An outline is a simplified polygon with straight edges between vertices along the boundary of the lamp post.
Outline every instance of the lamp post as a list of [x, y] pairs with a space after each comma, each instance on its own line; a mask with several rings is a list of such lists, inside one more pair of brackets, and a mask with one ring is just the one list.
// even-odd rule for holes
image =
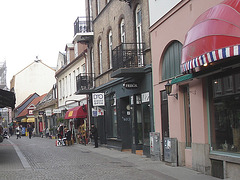
[[172, 94], [171, 95], [172, 89], [172, 84], [169, 83], [169, 80], [166, 85], [165, 83], [165, 89], [168, 96], [174, 96], [178, 101], [178, 93]]

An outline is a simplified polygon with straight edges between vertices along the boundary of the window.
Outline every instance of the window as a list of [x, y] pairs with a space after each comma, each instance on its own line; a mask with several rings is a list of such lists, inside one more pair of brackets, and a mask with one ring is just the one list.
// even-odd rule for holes
[[94, 58], [93, 49], [91, 49], [90, 52], [91, 68], [91, 71], [89, 72], [94, 73]]
[[165, 80], [176, 76], [181, 74], [180, 66], [181, 60], [181, 55], [182, 45], [180, 42], [176, 41], [174, 41], [167, 49], [164, 55], [162, 67], [162, 80]]
[[185, 122], [185, 135], [186, 147], [191, 147], [192, 141], [191, 123], [190, 104], [189, 87], [190, 86], [185, 86], [183, 87], [184, 101], [184, 106]]
[[122, 19], [120, 25], [120, 31], [121, 43], [125, 43], [126, 42], [125, 31], [125, 24], [124, 19]]
[[72, 82], [71, 76], [71, 72], [69, 75], [69, 79], [68, 77], [69, 81], [69, 94], [71, 97], [72, 93], [72, 84], [71, 80]]
[[223, 152], [228, 153], [235, 153], [239, 155], [240, 151], [240, 96], [238, 88], [239, 88], [239, 74], [240, 76], [239, 69], [234, 72], [227, 72], [228, 74], [222, 74], [218, 76], [210, 78], [209, 83], [209, 96], [210, 108], [209, 113], [210, 111], [211, 145], [211, 150]]
[[65, 76], [65, 93], [66, 91], [65, 95], [67, 98], [68, 94], [68, 84], [67, 80], [68, 80], [67, 76]]
[[[139, 52], [142, 52], [143, 47], [142, 44], [142, 13], [140, 5], [138, 5], [135, 11], [136, 27], [136, 32], [137, 48], [138, 54], [143, 54]], [[142, 66], [143, 64], [143, 55], [139, 55], [138, 58], [138, 66]]]
[[98, 51], [99, 65], [99, 74], [102, 74], [103, 73], [102, 60], [102, 44], [101, 39], [98, 44]]
[[63, 81], [59, 80], [59, 98], [62, 99], [62, 82]]
[[112, 67], [112, 32], [110, 29], [108, 36], [108, 43], [109, 57], [109, 69], [113, 68]]
[[74, 45], [74, 49], [75, 59], [78, 55], [78, 43], [75, 43]]
[[66, 97], [65, 96], [65, 81], [63, 77], [62, 82], [62, 90], [61, 88], [62, 94], [62, 98]]
[[96, 3], [97, 9], [97, 16], [100, 12], [100, 0], [96, 0], [97, 5]]
[[86, 63], [82, 64], [82, 73], [86, 73], [86, 68], [85, 64]]
[[67, 49], [67, 64], [71, 63], [70, 62], [70, 51], [71, 50]]
[[73, 74], [73, 92], [76, 92], [76, 73], [74, 69]]

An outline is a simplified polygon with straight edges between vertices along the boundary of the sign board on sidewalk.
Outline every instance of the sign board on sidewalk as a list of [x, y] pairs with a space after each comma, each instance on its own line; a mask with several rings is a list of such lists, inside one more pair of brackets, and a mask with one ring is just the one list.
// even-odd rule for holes
[[93, 105], [94, 106], [105, 106], [104, 93], [92, 93]]

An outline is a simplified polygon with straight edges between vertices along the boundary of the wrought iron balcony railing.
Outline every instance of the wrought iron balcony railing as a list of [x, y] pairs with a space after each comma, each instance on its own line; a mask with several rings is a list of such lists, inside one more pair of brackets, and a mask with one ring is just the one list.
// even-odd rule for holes
[[117, 70], [121, 68], [127, 68], [142, 67], [145, 65], [144, 62], [144, 53], [143, 51], [144, 47], [144, 43], [122, 43], [122, 44], [118, 46], [114, 49], [112, 51], [112, 57], [113, 67], [113, 71]]
[[77, 91], [86, 90], [90, 90], [94, 88], [94, 74], [92, 73], [81, 73], [76, 77]]
[[78, 33], [84, 33], [93, 32], [92, 25], [92, 17], [77, 17], [77, 18], [74, 23], [74, 36]]

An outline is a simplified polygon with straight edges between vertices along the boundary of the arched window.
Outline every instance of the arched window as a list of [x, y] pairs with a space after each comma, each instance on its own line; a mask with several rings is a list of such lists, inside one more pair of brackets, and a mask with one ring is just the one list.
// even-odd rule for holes
[[99, 65], [99, 74], [102, 74], [103, 72], [102, 59], [102, 44], [101, 40], [99, 40], [98, 47], [98, 51]]
[[112, 37], [112, 31], [110, 30], [108, 34], [108, 45], [109, 59], [109, 69], [113, 68], [112, 67], [112, 40], [113, 42]]
[[176, 41], [175, 41], [173, 42], [172, 42], [170, 46], [169, 46], [165, 52], [163, 60], [162, 69], [162, 80], [164, 80], [169, 79], [181, 74], [180, 66], [181, 62], [181, 57], [182, 45], [180, 42]]
[[120, 39], [121, 43], [125, 43], [126, 41], [125, 28], [125, 24], [124, 19], [122, 19], [120, 25]]

